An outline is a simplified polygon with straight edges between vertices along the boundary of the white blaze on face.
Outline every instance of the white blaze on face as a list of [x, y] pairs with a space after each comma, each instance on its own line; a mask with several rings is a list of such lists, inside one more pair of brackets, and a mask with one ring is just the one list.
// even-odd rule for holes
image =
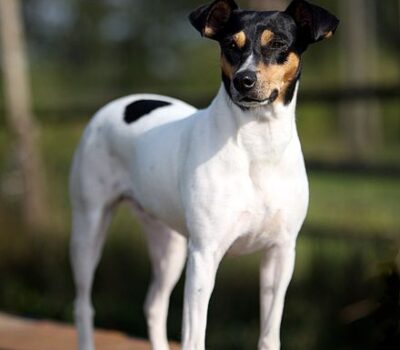
[[256, 65], [254, 54], [252, 53], [246, 60], [242, 65], [237, 71], [236, 74], [247, 70], [256, 71], [257, 68]]

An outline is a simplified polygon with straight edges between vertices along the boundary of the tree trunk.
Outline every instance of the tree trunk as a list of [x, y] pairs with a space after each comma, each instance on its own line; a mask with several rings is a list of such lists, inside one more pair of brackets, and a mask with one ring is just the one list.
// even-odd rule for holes
[[2, 54], [3, 80], [5, 95], [5, 104], [8, 123], [15, 137], [15, 145], [17, 152], [19, 169], [23, 183], [23, 213], [26, 223], [36, 229], [45, 225], [48, 212], [44, 184], [45, 184], [43, 167], [38, 146], [38, 131], [31, 110], [31, 97], [28, 79], [28, 64], [26, 56], [24, 30], [19, 0], [0, 0], [0, 31]]
[[[359, 0], [340, 0], [342, 24], [340, 29], [342, 41], [342, 67], [343, 83], [345, 87], [353, 86], [358, 87], [363, 87], [370, 84], [377, 66], [374, 57], [376, 36], [375, 15], [372, 10], [372, 5], [371, 1]], [[370, 153], [382, 138], [382, 131], [380, 111], [378, 102], [373, 100], [367, 101], [359, 99], [343, 102], [340, 107], [340, 125], [348, 148], [352, 157], [358, 160], [366, 159]], [[357, 12], [356, 16], [352, 15]]]

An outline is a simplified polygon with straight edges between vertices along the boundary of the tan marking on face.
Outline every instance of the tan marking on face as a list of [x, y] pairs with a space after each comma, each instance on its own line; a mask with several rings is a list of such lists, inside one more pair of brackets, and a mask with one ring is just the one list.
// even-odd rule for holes
[[291, 52], [288, 57], [287, 61], [284, 65], [285, 69], [285, 75], [284, 73], [283, 83], [286, 84], [290, 83], [295, 77], [299, 67], [300, 61], [300, 59], [298, 55], [293, 52]]
[[286, 90], [295, 77], [299, 67], [300, 59], [298, 55], [293, 52], [289, 53], [286, 63], [281, 64], [267, 65], [264, 63], [260, 63], [257, 68], [258, 74], [258, 79], [260, 86], [260, 90], [264, 96], [259, 96], [262, 98], [268, 98], [274, 89], [278, 89], [279, 93], [277, 100], [279, 101], [283, 101], [286, 91]]
[[234, 68], [226, 59], [224, 55], [222, 55], [221, 58], [221, 65], [223, 73], [227, 76], [232, 80], [234, 72]]
[[204, 29], [203, 34], [206, 37], [211, 37], [215, 34], [214, 29], [208, 26], [207, 25]]
[[261, 44], [262, 46], [266, 46], [273, 38], [274, 37], [274, 33], [271, 31], [267, 29], [265, 30], [264, 30], [261, 36]]
[[324, 35], [324, 39], [328, 39], [332, 37], [333, 35], [333, 31], [330, 31]]
[[239, 49], [240, 47], [240, 49], [244, 47], [246, 43], [246, 36], [244, 32], [242, 31], [239, 32], [233, 35], [233, 39], [236, 44]]

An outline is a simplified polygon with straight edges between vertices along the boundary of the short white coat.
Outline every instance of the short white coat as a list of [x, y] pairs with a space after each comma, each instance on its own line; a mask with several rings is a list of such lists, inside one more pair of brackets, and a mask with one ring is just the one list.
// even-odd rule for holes
[[[199, 111], [184, 102], [158, 95], [134, 95], [116, 100], [107, 105], [96, 114], [86, 129], [74, 158], [70, 185], [73, 210], [73, 230], [71, 254], [77, 288], [76, 321], [78, 326], [80, 350], [92, 350], [92, 315], [90, 297], [94, 271], [100, 257], [106, 229], [112, 209], [120, 199], [130, 199], [147, 232], [154, 277], [146, 304], [150, 339], [154, 350], [168, 350], [165, 326], [169, 295], [183, 268], [187, 251], [188, 255], [183, 322], [183, 350], [204, 350], [207, 308], [219, 262], [225, 254], [245, 254], [261, 250], [264, 254], [261, 270], [261, 332], [258, 350], [278, 350], [280, 346], [279, 333], [285, 293], [293, 271], [295, 241], [306, 214], [308, 203], [308, 185], [304, 162], [296, 127], [295, 111], [297, 88], [293, 100], [286, 106], [279, 102], [247, 111], [242, 110], [231, 102], [223, 85], [209, 108]], [[124, 109], [134, 101], [143, 99], [167, 101], [170, 105], [156, 109], [133, 123], [124, 122]]]

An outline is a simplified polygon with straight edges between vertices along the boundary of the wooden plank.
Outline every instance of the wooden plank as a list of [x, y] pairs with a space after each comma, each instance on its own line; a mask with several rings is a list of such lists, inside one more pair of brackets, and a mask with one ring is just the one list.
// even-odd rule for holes
[[[37, 321], [24, 319], [0, 313], [0, 350], [69, 350], [77, 348], [76, 335], [75, 329], [72, 326], [48, 321]], [[103, 330], [96, 330], [95, 335], [96, 350], [151, 350], [148, 341], [131, 338], [119, 332]], [[174, 343], [170, 349], [177, 350], [178, 346]]]

